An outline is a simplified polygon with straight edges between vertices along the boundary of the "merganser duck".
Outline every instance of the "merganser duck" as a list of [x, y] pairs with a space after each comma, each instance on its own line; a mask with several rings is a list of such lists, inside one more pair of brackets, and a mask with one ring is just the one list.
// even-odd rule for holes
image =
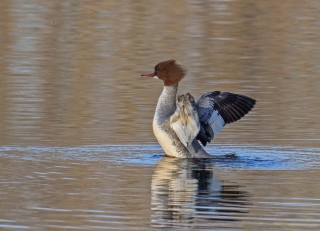
[[196, 103], [191, 94], [181, 95], [176, 98], [179, 82], [185, 75], [185, 69], [174, 60], [168, 60], [159, 63], [154, 67], [154, 72], [142, 74], [141, 76], [161, 79], [164, 83], [164, 87], [157, 104], [153, 120], [153, 132], [158, 142], [168, 156], [183, 158], [212, 158], [204, 149], [207, 143], [210, 143], [225, 125], [237, 121], [245, 115], [254, 107], [256, 100], [246, 96], [227, 92], [214, 91], [203, 94]]

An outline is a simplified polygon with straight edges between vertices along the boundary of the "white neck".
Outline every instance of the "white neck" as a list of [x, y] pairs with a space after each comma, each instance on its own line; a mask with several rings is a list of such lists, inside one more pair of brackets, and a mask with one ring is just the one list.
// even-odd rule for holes
[[176, 108], [176, 96], [178, 88], [178, 84], [170, 86], [164, 86], [163, 90], [158, 100], [154, 118], [155, 119], [159, 122], [162, 122], [167, 119], [175, 112]]

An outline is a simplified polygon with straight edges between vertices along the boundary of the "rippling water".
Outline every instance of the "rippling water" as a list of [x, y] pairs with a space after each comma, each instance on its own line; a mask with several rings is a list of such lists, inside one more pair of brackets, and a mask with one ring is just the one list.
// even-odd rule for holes
[[[319, 183], [320, 128], [319, 124], [320, 104], [320, 47], [320, 5], [317, 0], [251, 1], [240, 0], [184, 1], [76, 1], [2, 0], [0, 10], [0, 53], [0, 228], [7, 230], [50, 230], [63, 229], [86, 230], [148, 230], [152, 229], [181, 230], [320, 230], [320, 188]], [[197, 98], [204, 92], [218, 90], [244, 94], [257, 99], [257, 105], [251, 113], [240, 121], [225, 127], [208, 150], [215, 157], [211, 160], [179, 160], [165, 157], [152, 134], [151, 123], [154, 109], [163, 84], [159, 81], [140, 79], [140, 73], [153, 70], [154, 65], [160, 61], [175, 58], [188, 69], [188, 74], [180, 85], [180, 92], [189, 92]]]
[[293, 230], [318, 230], [320, 226], [320, 181], [318, 175], [320, 164], [320, 148], [306, 148], [287, 147], [219, 145], [209, 148], [210, 153], [215, 153], [213, 160], [185, 160], [163, 157], [159, 145], [149, 144], [140, 145], [97, 145], [74, 147], [6, 147], [0, 148], [1, 166], [0, 170], [1, 196], [0, 227], [7, 229], [42, 229], [109, 230], [150, 230], [150, 226], [155, 229], [180, 230], [190, 229], [203, 230], [221, 229], [228, 230], [240, 229], [247, 230], [261, 229], [266, 230], [288, 229]]

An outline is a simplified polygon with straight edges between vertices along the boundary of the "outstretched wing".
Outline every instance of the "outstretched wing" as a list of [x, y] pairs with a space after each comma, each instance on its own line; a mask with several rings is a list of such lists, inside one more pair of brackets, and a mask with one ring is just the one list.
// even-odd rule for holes
[[198, 113], [200, 125], [200, 131], [196, 138], [205, 146], [208, 143], [218, 134], [225, 124], [231, 123], [240, 119], [252, 109], [255, 104], [255, 100], [249, 97], [242, 95], [226, 92], [215, 91], [213, 92], [209, 92], [201, 96], [196, 105]]

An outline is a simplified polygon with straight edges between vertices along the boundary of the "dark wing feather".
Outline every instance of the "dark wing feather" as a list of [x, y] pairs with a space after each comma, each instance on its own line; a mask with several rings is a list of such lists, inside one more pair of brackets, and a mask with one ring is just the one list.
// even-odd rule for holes
[[232, 93], [228, 92], [224, 92], [214, 96], [214, 106], [219, 112], [223, 118], [225, 120], [226, 124], [234, 122], [238, 120], [247, 114], [254, 106], [256, 102], [256, 100], [246, 96]]
[[213, 139], [213, 138], [220, 130], [225, 124], [231, 123], [236, 121], [240, 119], [252, 109], [255, 104], [255, 100], [249, 97], [242, 95], [226, 92], [215, 91], [213, 92], [209, 92], [201, 96], [197, 103], [197, 109], [199, 117], [200, 127], [200, 131], [197, 138], [204, 146]]

